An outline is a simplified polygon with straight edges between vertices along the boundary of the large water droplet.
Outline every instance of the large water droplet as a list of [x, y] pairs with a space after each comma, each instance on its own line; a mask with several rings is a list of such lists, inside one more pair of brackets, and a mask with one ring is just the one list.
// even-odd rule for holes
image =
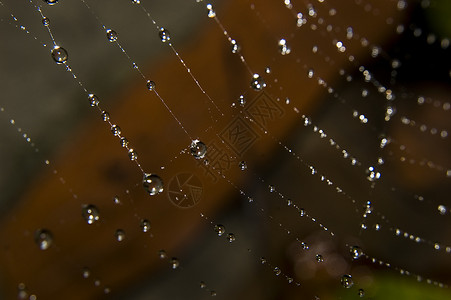
[[49, 230], [45, 229], [38, 229], [35, 233], [35, 241], [38, 246], [41, 250], [46, 250], [52, 245], [53, 241], [53, 236], [51, 232]]
[[340, 280], [342, 286], [346, 288], [351, 288], [354, 284], [353, 280], [351, 275], [346, 274], [342, 276]]
[[100, 219], [100, 216], [99, 211], [97, 207], [93, 205], [86, 205], [82, 207], [82, 216], [89, 225], [90, 223], [90, 225], [94, 223]]
[[225, 227], [223, 225], [219, 224], [217, 225], [215, 225], [214, 229], [218, 236], [222, 236], [225, 232]]
[[51, 5], [57, 4], [59, 0], [43, 0], [46, 4]]
[[207, 147], [204, 143], [197, 139], [195, 140], [193, 140], [190, 146], [190, 151], [193, 156], [197, 159], [201, 159], [205, 157], [207, 151]]
[[262, 78], [259, 74], [254, 74], [251, 82], [251, 86], [254, 90], [259, 91], [266, 87], [266, 84]]
[[144, 174], [143, 181], [143, 185], [145, 189], [151, 196], [156, 195], [162, 192], [163, 192], [163, 181], [158, 175], [154, 174]]
[[169, 31], [165, 29], [162, 26], [159, 31], [159, 36], [162, 42], [166, 42], [170, 40], [170, 35]]
[[124, 241], [125, 237], [125, 233], [122, 229], [118, 229], [117, 231], [116, 229], [115, 236], [116, 240], [119, 242], [120, 242]]
[[136, 151], [134, 149], [130, 149], [129, 148], [128, 153], [130, 160], [134, 161], [137, 160], [138, 157]]
[[118, 136], [121, 134], [121, 130], [120, 127], [114, 124], [111, 126], [111, 130], [114, 136]]
[[107, 37], [110, 42], [115, 42], [117, 39], [118, 37], [117, 33], [113, 30], [109, 29], [105, 32], [107, 33]]
[[144, 232], [148, 232], [150, 229], [150, 221], [146, 219], [142, 219], [140, 223], [141, 230]]
[[68, 55], [67, 51], [63, 48], [58, 46], [55, 46], [51, 51], [51, 55], [53, 59], [57, 64], [61, 64], [65, 63], [68, 59]]

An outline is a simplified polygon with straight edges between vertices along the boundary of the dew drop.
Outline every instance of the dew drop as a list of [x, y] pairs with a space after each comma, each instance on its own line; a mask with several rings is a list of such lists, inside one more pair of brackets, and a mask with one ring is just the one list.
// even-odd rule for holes
[[90, 277], [91, 273], [91, 272], [89, 268], [83, 268], [82, 273], [83, 278], [85, 278], [86, 279]]
[[207, 147], [204, 143], [197, 139], [193, 140], [190, 146], [190, 151], [193, 156], [197, 159], [201, 159], [205, 157], [207, 151]]
[[317, 262], [323, 262], [324, 260], [323, 256], [321, 254], [317, 254], [315, 257]]
[[211, 292], [210, 290], [210, 295], [213, 297], [217, 296], [217, 295], [216, 291], [212, 290]]
[[42, 20], [42, 24], [45, 26], [49, 26], [50, 24], [50, 19], [46, 17], [45, 16]]
[[67, 51], [63, 48], [58, 46], [55, 46], [51, 51], [51, 55], [54, 61], [58, 64], [64, 64], [68, 59], [68, 55]]
[[147, 88], [149, 91], [153, 91], [154, 90], [156, 85], [154, 81], [148, 80], [146, 84]]
[[229, 233], [227, 236], [227, 239], [229, 242], [230, 243], [234, 242], [236, 239], [235, 235], [233, 233]]
[[180, 263], [178, 259], [174, 257], [171, 260], [171, 265], [172, 269], [177, 269], [179, 267]]
[[254, 74], [251, 83], [251, 87], [256, 91], [260, 91], [267, 86], [266, 85], [266, 84], [262, 78], [259, 74]]
[[202, 289], [204, 289], [208, 286], [204, 283], [206, 282], [201, 281], [200, 284], [200, 288]]
[[47, 250], [52, 245], [53, 241], [53, 236], [51, 232], [49, 230], [45, 229], [37, 229], [35, 233], [35, 241], [38, 246], [41, 250]]
[[116, 32], [113, 30], [109, 29], [105, 32], [107, 33], [107, 37], [110, 42], [114, 42], [116, 41], [118, 37]]
[[302, 208], [300, 208], [299, 211], [299, 213], [301, 217], [305, 216], [306, 213], [304, 209]]
[[225, 232], [225, 227], [223, 225], [219, 224], [217, 225], [215, 225], [214, 230], [217, 234], [218, 236], [222, 236]]
[[269, 185], [268, 188], [270, 193], [271, 191], [271, 193], [275, 192], [275, 187], [273, 185]]
[[92, 107], [98, 106], [100, 102], [98, 98], [95, 94], [89, 94], [88, 97], [89, 102]]
[[437, 208], [438, 210], [441, 215], [445, 215], [447, 212], [447, 207], [443, 205], [439, 205]]
[[134, 4], [140, 4], [140, 0], [132, 0], [130, 1]]
[[241, 161], [239, 164], [240, 171], [241, 170], [243, 171], [247, 169], [247, 165], [245, 161]]
[[146, 219], [142, 219], [140, 222], [140, 226], [142, 231], [145, 233], [149, 231], [150, 229], [150, 221]]
[[130, 160], [134, 161], [137, 160], [138, 157], [136, 151], [134, 149], [130, 149], [129, 148], [128, 153]]
[[151, 196], [156, 195], [162, 192], [163, 192], [163, 181], [158, 175], [154, 174], [144, 174], [143, 181], [143, 186], [145, 189]]
[[170, 39], [170, 35], [169, 31], [165, 29], [162, 26], [159, 31], [159, 36], [162, 42], [168, 42]]
[[109, 113], [105, 111], [103, 111], [101, 115], [103, 121], [107, 122], [108, 120], [109, 122], [110, 117]]
[[346, 288], [351, 288], [354, 284], [353, 280], [351, 275], [346, 274], [342, 276], [340, 280], [342, 286]]
[[267, 261], [265, 257], [261, 257], [260, 260], [261, 264], [266, 264]]
[[165, 250], [160, 250], [159, 253], [159, 257], [160, 259], [164, 259], [167, 258], [167, 254], [166, 254]]
[[279, 53], [283, 55], [287, 55], [290, 54], [291, 50], [291, 49], [287, 44], [286, 40], [284, 39], [280, 39], [278, 42], [278, 49]]
[[216, 16], [216, 14], [211, 4], [207, 4], [208, 17], [211, 18], [217, 17]]
[[121, 134], [121, 130], [120, 127], [114, 124], [111, 126], [111, 130], [114, 136], [118, 136]]
[[240, 106], [244, 107], [246, 103], [246, 100], [244, 96], [242, 95], [240, 95], [239, 98], [239, 102]]
[[359, 289], [358, 292], [358, 296], [360, 297], [364, 297], [365, 295], [365, 291], [363, 289]]
[[122, 147], [127, 148], [129, 144], [128, 140], [126, 139], [128, 138], [122, 137], [121, 136], [120, 143]]
[[117, 231], [116, 229], [115, 236], [116, 240], [119, 242], [120, 242], [124, 241], [125, 237], [125, 233], [122, 229], [118, 229]]
[[350, 249], [350, 253], [352, 258], [355, 260], [360, 258], [363, 254], [363, 252], [361, 248], [357, 246], [352, 246]]
[[51, 5], [57, 4], [59, 0], [43, 0], [46, 4]]
[[237, 53], [241, 50], [241, 49], [240, 45], [236, 42], [237, 41], [233, 39], [229, 42], [231, 42], [231, 49], [232, 53], [236, 54]]
[[100, 216], [99, 211], [97, 207], [93, 205], [84, 205], [82, 208], [82, 216], [89, 225], [90, 225], [94, 223], [100, 219]]
[[274, 267], [273, 271], [274, 271], [276, 276], [279, 276], [282, 272], [279, 267]]

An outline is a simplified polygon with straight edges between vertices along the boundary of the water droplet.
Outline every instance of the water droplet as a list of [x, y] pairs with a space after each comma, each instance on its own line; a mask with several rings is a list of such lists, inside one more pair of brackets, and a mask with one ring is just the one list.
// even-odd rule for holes
[[239, 102], [240, 106], [244, 107], [246, 103], [246, 100], [244, 96], [242, 95], [240, 95], [239, 98]]
[[160, 259], [164, 259], [167, 258], [167, 254], [166, 254], [165, 250], [160, 250], [159, 253], [159, 257]]
[[101, 115], [103, 121], [107, 122], [108, 120], [109, 122], [110, 117], [109, 113], [105, 111], [103, 111]]
[[134, 4], [140, 4], [140, 0], [132, 0], [130, 1]]
[[267, 261], [265, 257], [261, 257], [260, 260], [261, 264], [266, 264]]
[[229, 233], [227, 236], [227, 240], [231, 243], [235, 241], [236, 239], [235, 235], [233, 233]]
[[170, 35], [169, 31], [165, 29], [162, 26], [159, 31], [159, 36], [162, 42], [168, 42], [170, 39]]
[[323, 262], [324, 260], [323, 256], [321, 254], [317, 254], [315, 257], [318, 263], [319, 262]]
[[216, 291], [212, 290], [210, 293], [211, 296], [213, 297], [217, 296], [217, 295]]
[[90, 225], [94, 223], [100, 219], [100, 216], [99, 211], [97, 207], [93, 205], [84, 205], [82, 208], [82, 216], [89, 225]]
[[67, 51], [63, 48], [58, 46], [55, 46], [51, 51], [51, 55], [54, 61], [58, 64], [64, 64], [68, 59], [68, 55]]
[[116, 41], [118, 36], [117, 37], [117, 33], [113, 30], [109, 29], [105, 32], [107, 33], [107, 37], [110, 42], [114, 42]]
[[126, 139], [128, 138], [122, 137], [120, 139], [120, 143], [122, 147], [127, 148], [129, 144], [128, 140]]
[[59, 0], [44, 0], [45, 3], [49, 5], [53, 5], [58, 3]]
[[275, 188], [273, 185], [269, 185], [268, 188], [270, 193], [271, 191], [271, 193], [275, 192], [276, 189]]
[[91, 273], [91, 272], [89, 268], [83, 268], [82, 273], [83, 278], [85, 278], [86, 279], [90, 277]]
[[279, 276], [282, 272], [279, 267], [274, 267], [273, 271], [274, 271], [276, 276]]
[[37, 229], [35, 233], [35, 241], [38, 246], [41, 250], [47, 250], [52, 245], [53, 241], [53, 236], [51, 232], [49, 230], [45, 229]]
[[211, 4], [207, 4], [208, 16], [210, 18], [214, 18], [216, 15]]
[[135, 150], [131, 148], [131, 149], [128, 150], [128, 153], [130, 160], [134, 161], [137, 160], [138, 157], [136, 152]]
[[301, 208], [299, 209], [299, 213], [301, 217], [305, 216], [306, 212], [305, 213], [305, 209]]
[[267, 86], [266, 85], [266, 84], [262, 78], [259, 74], [254, 74], [251, 83], [251, 87], [256, 91], [260, 91]]
[[241, 169], [242, 171], [246, 169], [247, 169], [247, 165], [245, 161], [241, 161], [239, 164], [240, 171]]
[[287, 55], [291, 52], [291, 48], [287, 45], [287, 43], [285, 39], [280, 39], [278, 43], [278, 47], [279, 53], [283, 55]]
[[92, 107], [98, 106], [100, 101], [99, 101], [98, 97], [94, 94], [89, 94], [88, 97], [89, 102]]
[[178, 259], [174, 257], [171, 260], [171, 265], [172, 269], [177, 269], [179, 267], [180, 263]]
[[122, 229], [118, 229], [117, 231], [116, 229], [115, 236], [116, 240], [119, 242], [120, 242], [124, 241], [125, 237], [125, 233]]
[[353, 280], [351, 275], [346, 274], [342, 276], [340, 280], [342, 286], [346, 288], [351, 288], [354, 284]]
[[142, 219], [140, 223], [140, 225], [141, 229], [144, 233], [149, 231], [150, 229], [150, 221], [146, 219]]
[[360, 258], [364, 254], [362, 249], [360, 247], [356, 246], [352, 246], [350, 249], [350, 253], [352, 258], [355, 259], [355, 260]]
[[121, 134], [121, 130], [120, 127], [114, 124], [111, 126], [111, 130], [114, 136], [118, 136]]
[[154, 90], [156, 85], [154, 81], [148, 80], [146, 84], [147, 88], [149, 91], [153, 91]]
[[359, 289], [358, 292], [358, 296], [360, 297], [364, 297], [365, 295], [365, 293], [363, 289]]
[[447, 207], [443, 205], [439, 205], [437, 208], [438, 210], [441, 215], [445, 215], [447, 212]]
[[49, 26], [50, 25], [50, 21], [49, 18], [45, 17], [42, 19], [42, 24], [45, 26]]
[[367, 179], [372, 182], [376, 181], [381, 178], [381, 173], [377, 172], [374, 168], [375, 167], [370, 166], [367, 170], [366, 173], [368, 174]]
[[207, 151], [207, 147], [204, 143], [197, 139], [193, 140], [190, 146], [190, 151], [193, 156], [197, 159], [201, 159], [205, 157]]
[[214, 226], [214, 231], [216, 232], [218, 236], [222, 236], [225, 232], [225, 227], [223, 225], [219, 224]]
[[232, 39], [231, 42], [231, 49], [232, 53], [236, 54], [237, 53], [241, 50], [241, 49], [240, 45], [235, 41], [237, 40]]
[[145, 189], [151, 196], [156, 195], [162, 192], [163, 192], [163, 181], [158, 175], [154, 174], [144, 174], [143, 181], [143, 185]]

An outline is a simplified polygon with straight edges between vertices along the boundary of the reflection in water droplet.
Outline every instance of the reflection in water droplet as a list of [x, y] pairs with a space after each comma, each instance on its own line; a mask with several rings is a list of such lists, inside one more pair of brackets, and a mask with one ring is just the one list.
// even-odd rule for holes
[[354, 284], [353, 280], [351, 275], [346, 274], [342, 276], [340, 280], [342, 286], [346, 288], [351, 288]]
[[204, 143], [197, 139], [195, 140], [193, 140], [190, 146], [190, 151], [193, 156], [197, 159], [201, 159], [205, 157], [207, 151], [207, 147]]
[[53, 236], [51, 232], [49, 230], [45, 229], [37, 229], [35, 233], [35, 241], [41, 250], [46, 250], [52, 245], [53, 241]]
[[144, 232], [148, 232], [150, 229], [150, 221], [146, 219], [142, 219], [140, 223], [141, 230]]
[[240, 171], [241, 169], [242, 171], [246, 169], [247, 169], [247, 165], [245, 161], [241, 161], [239, 164]]
[[117, 33], [113, 30], [109, 29], [105, 32], [107, 32], [107, 37], [110, 42], [115, 42], [117, 39]]
[[55, 46], [51, 51], [51, 55], [53, 59], [57, 64], [61, 64], [65, 63], [68, 59], [68, 55], [67, 51], [63, 48], [58, 46]]
[[98, 208], [96, 206], [92, 205], [84, 205], [82, 208], [82, 216], [88, 224], [92, 224], [99, 220], [100, 217]]
[[159, 36], [162, 42], [166, 42], [170, 40], [170, 35], [169, 31], [165, 29], [162, 26], [159, 31]]
[[267, 86], [266, 85], [266, 84], [262, 78], [259, 74], [254, 74], [252, 79], [251, 82], [251, 87], [256, 91], [260, 91]]
[[154, 174], [144, 174], [143, 181], [143, 185], [145, 189], [151, 196], [156, 195], [162, 192], [163, 192], [163, 188], [164, 186], [163, 181], [158, 175]]
[[229, 233], [227, 236], [227, 240], [231, 243], [235, 241], [236, 239], [235, 235], [233, 233]]
[[171, 261], [171, 265], [172, 269], [176, 269], [178, 268], [180, 264], [178, 259], [176, 258], [172, 258]]
[[59, 0], [45, 0], [43, 1], [49, 5], [53, 5], [57, 3], [58, 3]]
[[222, 236], [225, 232], [225, 227], [223, 225], [219, 224], [217, 225], [215, 225], [214, 229], [218, 236]]
[[118, 229], [117, 231], [116, 229], [115, 236], [115, 237], [118, 242], [122, 242], [125, 238], [125, 233], [122, 229]]

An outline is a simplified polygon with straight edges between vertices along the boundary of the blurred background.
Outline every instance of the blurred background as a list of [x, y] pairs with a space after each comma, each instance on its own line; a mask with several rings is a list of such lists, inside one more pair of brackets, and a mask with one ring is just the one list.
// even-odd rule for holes
[[[450, 132], [449, 1], [284, 1], [221, 1], [211, 2], [227, 33], [240, 44], [241, 52], [252, 72], [260, 74], [268, 86], [261, 92], [250, 88], [251, 76], [213, 18], [208, 18], [206, 4], [193, 1], [141, 1], [140, 5], [127, 1], [88, 1], [89, 10], [82, 1], [61, 1], [50, 6], [39, 0], [30, 3], [42, 6], [57, 44], [68, 50], [70, 67], [89, 92], [95, 93], [134, 148], [145, 171], [159, 174], [165, 182], [165, 192], [150, 198], [141, 186], [142, 175], [103, 120], [69, 71], [54, 63], [50, 55], [50, 40], [36, 8], [27, 1], [4, 1], [1, 10], [0, 80], [2, 87], [1, 117], [0, 178], [2, 215], [1, 248], [1, 299], [23, 299], [201, 299], [213, 297], [228, 299], [352, 299], [362, 297], [373, 299], [449, 299], [450, 291], [437, 285], [450, 283], [450, 242], [450, 140], [443, 132]], [[194, 175], [192, 184], [202, 192], [197, 205], [183, 209], [171, 202], [171, 182]], [[149, 11], [154, 21], [170, 31], [171, 41], [222, 114], [197, 87], [167, 44], [160, 41], [157, 30], [141, 8]], [[248, 149], [235, 151], [226, 134], [240, 119], [252, 138]], [[146, 82], [132, 66], [133, 61], [155, 85], [166, 103], [191, 135], [187, 137], [156, 96], [146, 89]], [[186, 151], [193, 138], [198, 138], [208, 146], [205, 159], [196, 160]], [[43, 251], [35, 244], [36, 231], [45, 228], [53, 235], [50, 247]], [[99, 221], [88, 225], [81, 214], [85, 205], [94, 205], [99, 211]], [[131, 61], [106, 36], [105, 29], [113, 29]], [[367, 256], [353, 260], [349, 248], [358, 245]], [[282, 56], [277, 43], [284, 37], [292, 52]], [[380, 180], [368, 181], [370, 165], [383, 175]], [[397, 98], [388, 101], [380, 86], [389, 87]], [[343, 288], [342, 275], [352, 275], [353, 284]], [[373, 80], [365, 81], [360, 66], [371, 72]], [[150, 231], [142, 232], [141, 220], [150, 220]], [[363, 218], [368, 200], [374, 213]], [[214, 225], [224, 225], [225, 233], [219, 237]], [[334, 183], [331, 187], [319, 179], [323, 174]], [[397, 112], [386, 122], [388, 106]], [[337, 50], [339, 40], [347, 46], [344, 53]], [[387, 147], [379, 147], [384, 136], [391, 141]], [[427, 239], [421, 243], [411, 241], [410, 235]], [[315, 126], [327, 133], [327, 138], [320, 138]], [[259, 108], [267, 117], [254, 119]], [[341, 149], [330, 146], [329, 137], [338, 143]], [[261, 110], [262, 98], [272, 109]], [[368, 118], [368, 125], [358, 121], [361, 114]], [[118, 230], [124, 233], [124, 239], [118, 242]], [[300, 217], [300, 208], [305, 209], [307, 216]], [[390, 263], [391, 267], [382, 266], [378, 260]], [[298, 158], [279, 145], [286, 145]], [[318, 225], [327, 226], [335, 237]], [[240, 171], [242, 160], [248, 168]], [[319, 172], [312, 176], [311, 165]], [[25, 141], [30, 136], [35, 147]], [[338, 186], [347, 194], [335, 192]], [[229, 242], [229, 233], [237, 238]], [[306, 125], [306, 114], [312, 123]], [[240, 103], [241, 94], [247, 103]]]

